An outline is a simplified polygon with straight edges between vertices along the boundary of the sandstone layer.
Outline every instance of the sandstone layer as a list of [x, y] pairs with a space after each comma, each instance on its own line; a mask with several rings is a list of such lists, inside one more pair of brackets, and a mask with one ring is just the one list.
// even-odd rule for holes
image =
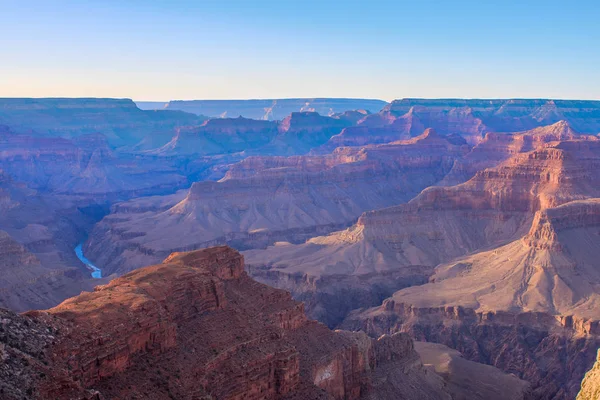
[[91, 292], [82, 294], [46, 311], [33, 311], [21, 316], [3, 310], [0, 322], [0, 388], [5, 399], [89, 399], [130, 398], [163, 399], [423, 399], [450, 399], [437, 375], [423, 367], [410, 339], [402, 333], [373, 340], [364, 334], [329, 330], [323, 324], [306, 319], [302, 304], [294, 301], [288, 293], [253, 281], [244, 271], [242, 256], [230, 248], [218, 247], [194, 252], [173, 254], [161, 264], [139, 269]]
[[511, 373], [532, 384], [532, 398], [539, 399], [566, 400], [575, 398], [584, 375], [594, 362], [597, 350], [600, 346], [600, 337], [598, 333], [598, 321], [581, 318], [555, 316], [545, 313], [528, 312], [524, 313], [496, 312], [476, 312], [472, 309], [449, 305], [441, 307], [422, 308], [388, 299], [380, 307], [354, 312], [341, 325], [342, 329], [362, 330], [375, 337], [383, 333], [405, 332], [416, 340], [443, 344], [462, 353], [466, 359], [493, 366], [507, 373]]
[[533, 398], [529, 384], [513, 375], [506, 374], [494, 367], [478, 363], [465, 359], [459, 352], [441, 344], [424, 342], [415, 342], [415, 348], [419, 354], [421, 360], [426, 367], [431, 367], [446, 380], [446, 388], [454, 400], [479, 398], [493, 400], [505, 400]]
[[600, 256], [600, 198], [570, 202], [554, 208], [545, 209], [537, 212], [529, 232], [522, 238], [503, 246], [457, 259], [437, 267], [428, 284], [403, 290], [394, 294], [393, 299], [398, 303], [405, 303], [421, 308], [439, 307], [449, 305], [474, 309], [479, 312], [496, 311], [500, 310], [518, 313], [525, 312], [542, 312], [555, 315], [592, 319], [600, 319], [600, 270], [597, 266], [597, 261]]
[[[298, 291], [290, 287], [288, 276], [304, 275], [315, 277], [326, 275], [354, 275], [390, 273], [414, 273], [415, 267], [420, 267], [424, 275], [431, 273], [431, 268], [469, 253], [493, 248], [521, 239], [530, 228], [536, 211], [556, 206], [573, 200], [593, 198], [599, 195], [600, 140], [589, 136], [578, 136], [574, 138], [568, 135], [573, 140], [551, 141], [526, 152], [517, 152], [495, 167], [479, 171], [466, 183], [449, 187], [428, 187], [408, 203], [364, 213], [356, 224], [345, 230], [332, 233], [327, 236], [315, 237], [302, 244], [278, 244], [265, 249], [245, 252], [254, 277], [276, 286], [281, 285], [294, 293]], [[529, 141], [536, 139], [537, 131]], [[341, 316], [331, 315], [334, 320]]]
[[192, 185], [186, 198], [166, 210], [161, 207], [153, 211], [119, 213], [116, 209], [96, 226], [85, 247], [87, 257], [107, 269], [107, 273], [122, 272], [156, 261], [174, 251], [188, 250], [226, 243], [242, 248], [262, 247], [275, 241], [299, 242], [309, 237], [329, 232], [349, 225], [365, 210], [398, 204], [408, 200], [424, 188], [441, 180], [454, 165], [454, 161], [468, 151], [468, 146], [454, 144], [430, 130], [417, 138], [385, 145], [360, 148], [342, 148], [329, 155], [293, 157], [251, 157], [233, 166], [220, 182], [198, 182]]
[[198, 154], [203, 155], [225, 154], [242, 152], [246, 155], [258, 154], [263, 155], [281, 155], [304, 154], [314, 147], [320, 146], [346, 127], [353, 125], [356, 119], [352, 115], [342, 114], [331, 117], [322, 116], [315, 112], [293, 112], [281, 121], [254, 120], [240, 117], [234, 118], [210, 119], [198, 126], [179, 127], [170, 142], [150, 153], [165, 156]]
[[577, 396], [576, 400], [592, 400], [600, 398], [600, 355], [599, 358], [591, 369], [587, 372], [583, 381], [582, 382], [581, 389]]
[[552, 124], [562, 120], [567, 121], [576, 131], [588, 134], [597, 134], [600, 130], [600, 102], [596, 101], [525, 99], [472, 100], [456, 99], [409, 99], [394, 100], [378, 113], [364, 119], [355, 127], [348, 128], [331, 139], [329, 143], [323, 146], [324, 151], [343, 145], [361, 145], [365, 143], [383, 143], [417, 135], [425, 128], [434, 128], [442, 134], [459, 134], [473, 144], [480, 142], [487, 132], [518, 132]]

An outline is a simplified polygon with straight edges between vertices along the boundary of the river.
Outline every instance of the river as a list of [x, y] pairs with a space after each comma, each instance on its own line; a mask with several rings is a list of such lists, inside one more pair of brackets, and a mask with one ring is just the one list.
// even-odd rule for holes
[[82, 262], [92, 271], [91, 274], [92, 278], [102, 278], [102, 271], [83, 255], [83, 252], [82, 247], [83, 243], [81, 243], [75, 248], [75, 252], [77, 256], [80, 260]]

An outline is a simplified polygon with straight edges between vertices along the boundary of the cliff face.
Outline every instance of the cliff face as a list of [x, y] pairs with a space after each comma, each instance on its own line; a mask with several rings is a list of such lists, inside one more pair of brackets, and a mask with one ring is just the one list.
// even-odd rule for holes
[[459, 134], [472, 144], [480, 143], [487, 132], [500, 132], [505, 133], [520, 132], [556, 123], [562, 120], [567, 121], [577, 132], [596, 134], [600, 129], [600, 102], [596, 101], [525, 100], [472, 100], [450, 99], [403, 99], [394, 101], [382, 109], [379, 113], [364, 119], [355, 127], [348, 128], [340, 134], [333, 137], [322, 149], [330, 149], [342, 145], [361, 145], [365, 143], [382, 143], [413, 136], [427, 127], [433, 128], [442, 134]]
[[[580, 300], [585, 304], [579, 310], [594, 309], [594, 295], [587, 304], [570, 285], [581, 285], [574, 275], [562, 271], [574, 262], [563, 254], [534, 254], [522, 244], [521, 238], [527, 234], [536, 212], [574, 200], [598, 197], [600, 143], [596, 138], [587, 136], [572, 136], [567, 125], [562, 123], [510, 141], [510, 145], [501, 147], [514, 154], [498, 165], [478, 172], [468, 182], [450, 187], [428, 187], [408, 203], [363, 213], [356, 224], [345, 230], [313, 238], [302, 244], [278, 244], [263, 250], [251, 250], [246, 252], [251, 274], [261, 281], [286, 288], [300, 298], [307, 292], [318, 293], [322, 300], [308, 310], [319, 310], [318, 317], [326, 321], [334, 321], [344, 314], [338, 302], [321, 298], [326, 288], [305, 285], [306, 280], [318, 282], [319, 277], [338, 275], [340, 282], [348, 282], [347, 276], [365, 276], [365, 287], [371, 282], [376, 293], [385, 293], [369, 274], [376, 274], [407, 278], [398, 282], [398, 289], [411, 285], [422, 284], [429, 276], [433, 267], [443, 264], [469, 253], [485, 250], [476, 259], [453, 263], [452, 272], [466, 278], [451, 284], [470, 288], [458, 304], [477, 308], [485, 304], [520, 308], [573, 313], [573, 305]], [[523, 295], [509, 301], [499, 301], [503, 292], [490, 289], [490, 283], [497, 274], [503, 281], [502, 287], [513, 294], [512, 287]], [[460, 297], [458, 289], [446, 298], [444, 291], [415, 295], [424, 301], [446, 301]], [[468, 274], [471, 263], [489, 267], [476, 278]], [[596, 275], [589, 263], [594, 257], [585, 255], [587, 276], [595, 283]], [[523, 263], [504, 263], [504, 257], [496, 257], [496, 250], [488, 249], [505, 245], [497, 250], [513, 261], [522, 259]], [[531, 290], [517, 290], [524, 280], [533, 284]], [[511, 271], [512, 283], [499, 271]], [[595, 293], [588, 284], [582, 293]], [[478, 297], [476, 288], [488, 288]], [[414, 274], [416, 268], [421, 271], [420, 280]], [[595, 236], [590, 232], [587, 237], [592, 241]], [[561, 141], [551, 140], [562, 137], [567, 139]], [[305, 275], [309, 278], [297, 279]]]
[[[420, 363], [409, 338], [400, 334], [373, 340], [359, 333], [329, 331], [326, 327], [305, 317], [302, 304], [292, 300], [288, 293], [254, 282], [243, 270], [243, 260], [240, 254], [226, 247], [218, 247], [195, 252], [173, 254], [162, 264], [140, 269], [46, 311], [36, 311], [20, 316], [7, 312], [0, 325], [16, 338], [2, 336], [0, 374], [19, 372], [21, 377], [36, 376], [21, 388], [15, 380], [5, 380], [3, 389], [7, 399], [20, 398], [110, 398], [187, 399], [208, 397], [222, 399], [288, 399], [292, 398], [353, 399], [369, 398], [392, 399], [374, 383], [374, 377], [395, 382], [404, 398], [448, 399], [435, 378], [428, 375]], [[402, 387], [403, 379], [421, 383], [418, 388]]]
[[491, 366], [478, 363], [465, 359], [460, 352], [438, 343], [422, 342], [415, 342], [415, 347], [424, 365], [433, 368], [437, 373], [444, 377], [446, 387], [453, 399], [483, 398], [493, 400], [533, 399], [530, 388], [530, 384], [519, 379], [515, 376], [506, 374]]
[[101, 133], [105, 135], [111, 144], [117, 146], [134, 145], [149, 135], [163, 137], [163, 143], [167, 142], [172, 135], [175, 126], [196, 125], [207, 119], [195, 115], [177, 111], [146, 111], [138, 109], [133, 101], [126, 99], [60, 98], [30, 99], [6, 98], [0, 100], [0, 123], [11, 127], [16, 133], [46, 136], [57, 136], [69, 138], [91, 133]]
[[277, 123], [273, 122], [241, 118], [209, 119], [200, 126], [179, 128], [171, 141], [156, 151], [162, 155], [191, 154], [198, 154], [205, 155], [238, 152], [257, 148], [268, 144], [277, 134]]
[[91, 197], [98, 202], [109, 199], [124, 199], [136, 196], [159, 193], [188, 184], [183, 170], [177, 168], [175, 162], [150, 156], [134, 155], [116, 152], [109, 145], [105, 136], [101, 134], [85, 134], [72, 139], [56, 137], [40, 137], [28, 135], [18, 135], [13, 132], [0, 133], [0, 145], [3, 149], [0, 158], [5, 173], [10, 174], [15, 180], [27, 182], [28, 186], [43, 191], [85, 197]]
[[347, 127], [354, 125], [355, 118], [351, 115], [343, 114], [332, 117], [328, 117], [322, 116], [315, 112], [293, 112], [289, 116], [282, 120], [278, 127], [279, 133], [275, 141], [267, 147], [267, 152], [263, 151], [264, 154], [272, 153], [283, 154], [302, 154], [306, 153], [310, 150], [323, 144], [329, 140], [332, 136], [337, 134]]
[[573, 130], [566, 121], [560, 121], [551, 125], [535, 128], [529, 131], [513, 133], [487, 133], [481, 142], [474, 146], [471, 152], [462, 159], [457, 161], [452, 170], [441, 183], [447, 186], [455, 185], [471, 179], [478, 171], [496, 166], [519, 153], [524, 153], [545, 147], [555, 142], [579, 139], [583, 140], [598, 141], [597, 137], [593, 136], [582, 135]]
[[352, 313], [341, 326], [346, 329], [361, 329], [376, 337], [382, 333], [407, 332], [415, 339], [441, 343], [460, 351], [469, 359], [498, 367], [532, 383], [536, 398], [553, 399], [574, 399], [584, 373], [591, 365], [600, 342], [600, 324], [598, 320], [600, 273], [597, 268], [598, 250], [598, 232], [600, 209], [597, 198], [569, 202], [557, 207], [540, 210], [536, 214], [530, 229], [524, 236], [508, 244], [462, 257], [436, 267], [429, 283], [400, 290], [379, 307]]
[[[303, 270], [314, 259], [324, 266], [340, 265], [344, 253], [365, 272], [386, 269], [386, 265], [425, 265], [434, 266], [471, 251], [517, 239], [525, 234], [536, 211], [574, 200], [599, 196], [597, 184], [600, 178], [597, 172], [600, 161], [600, 142], [590, 136], [575, 140], [550, 143], [527, 152], [518, 152], [497, 166], [479, 171], [468, 182], [450, 187], [428, 187], [408, 203], [364, 213], [353, 227], [326, 237], [314, 238], [305, 244], [287, 248], [275, 246], [262, 253], [250, 253], [249, 258], [251, 264], [267, 262], [281, 267], [294, 264], [295, 256], [302, 256]], [[309, 247], [313, 249], [313, 256], [305, 257]]]
[[580, 391], [577, 396], [576, 400], [592, 400], [600, 398], [600, 355], [598, 359], [592, 368], [586, 373], [585, 377], [582, 382]]
[[83, 271], [63, 266], [52, 268], [41, 263], [39, 259], [7, 233], [0, 230], [0, 305], [15, 310], [25, 310], [59, 302], [64, 298], [74, 295], [85, 289], [89, 289], [93, 286], [87, 282]]
[[22, 311], [33, 308], [49, 307], [84, 290], [92, 288], [91, 279], [86, 279], [89, 275], [76, 258], [73, 249], [77, 244], [77, 237], [85, 227], [91, 227], [93, 220], [85, 214], [85, 203], [78, 203], [77, 199], [62, 197], [57, 199], [30, 188], [23, 183], [14, 180], [0, 171], [0, 306]]
[[179, 128], [176, 134], [170, 142], [152, 153], [163, 155], [187, 155], [196, 154], [205, 155], [243, 152], [247, 155], [257, 154], [262, 155], [281, 155], [304, 154], [314, 147], [320, 146], [343, 129], [354, 124], [353, 118], [340, 115], [334, 117], [322, 116], [315, 112], [293, 112], [280, 122], [249, 119], [241, 117], [235, 118], [210, 119], [200, 126]]
[[466, 359], [494, 366], [507, 373], [514, 374], [532, 385], [532, 399], [566, 400], [575, 398], [584, 374], [593, 364], [600, 341], [597, 331], [591, 330], [583, 324], [571, 324], [569, 320], [555, 317], [545, 313], [476, 312], [472, 309], [454, 306], [432, 307], [418, 307], [389, 299], [381, 307], [355, 312], [340, 326], [344, 329], [361, 329], [375, 337], [383, 333], [404, 332], [416, 340], [443, 344], [462, 353]]
[[[216, 182], [196, 182], [191, 188], [186, 198], [166, 211], [161, 209], [156, 212], [124, 213], [114, 212], [98, 224], [87, 243], [86, 256], [107, 268], [108, 273], [126, 271], [165, 256], [174, 251], [189, 250], [228, 242], [240, 248], [260, 247], [278, 241], [299, 242], [309, 237], [345, 227], [363, 212], [374, 207], [384, 207], [406, 201], [424, 188], [442, 179], [456, 160], [469, 150], [466, 146], [453, 144], [429, 130], [423, 135], [409, 141], [362, 148], [344, 148], [325, 156], [279, 157], [251, 157], [232, 167], [223, 180]], [[169, 236], [169, 231], [178, 232]]]
[[595, 134], [599, 131], [600, 115], [600, 101], [565, 100], [525, 99], [464, 100], [460, 99], [402, 99], [391, 102], [383, 111], [389, 110], [393, 115], [401, 115], [416, 107], [422, 107], [434, 113], [447, 113], [457, 110], [469, 110], [473, 117], [480, 119], [485, 126], [491, 131], [498, 132], [514, 132], [523, 131], [565, 120], [578, 132]]

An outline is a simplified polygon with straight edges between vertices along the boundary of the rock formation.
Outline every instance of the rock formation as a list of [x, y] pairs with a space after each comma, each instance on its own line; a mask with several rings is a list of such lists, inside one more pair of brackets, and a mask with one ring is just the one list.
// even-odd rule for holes
[[108, 139], [109, 143], [115, 146], [132, 146], [152, 135], [154, 143], [166, 143], [172, 136], [176, 126], [198, 125], [207, 118], [179, 111], [146, 111], [138, 109], [134, 102], [128, 99], [64, 98], [42, 98], [38, 99], [24, 98], [2, 98], [0, 102], [0, 125], [10, 126], [15, 133], [45, 136], [57, 136], [69, 138], [92, 133], [103, 133]]
[[584, 374], [593, 365], [600, 340], [597, 331], [597, 321], [569, 316], [556, 316], [537, 312], [515, 313], [502, 311], [476, 312], [472, 309], [449, 305], [438, 307], [422, 308], [388, 299], [379, 307], [353, 312], [340, 327], [344, 329], [362, 330], [375, 337], [383, 333], [404, 332], [416, 340], [439, 343], [459, 351], [469, 360], [491, 365], [507, 373], [514, 374], [532, 385], [532, 398], [539, 399], [568, 400], [575, 397]]
[[[364, 213], [353, 227], [324, 236], [313, 238], [302, 244], [279, 244], [263, 250], [253, 250], [246, 253], [253, 276], [262, 281], [276, 286], [281, 285], [295, 294], [306, 292], [307, 288], [293, 289], [288, 277], [300, 275], [316, 278], [325, 275], [349, 276], [388, 273], [413, 275], [416, 265], [423, 272], [421, 278], [430, 273], [432, 267], [468, 253], [518, 240], [527, 233], [536, 211], [578, 199], [600, 196], [597, 187], [600, 177], [596, 172], [600, 161], [600, 142], [593, 137], [583, 136], [577, 139], [549, 143], [528, 152], [517, 152], [498, 166], [477, 172], [468, 182], [450, 187], [429, 187], [408, 203], [396, 206]], [[334, 320], [340, 316], [332, 315]]]
[[99, 399], [119, 398], [176, 399], [208, 398], [223, 399], [442, 399], [450, 399], [438, 377], [423, 367], [410, 339], [402, 333], [371, 340], [365, 334], [328, 330], [323, 324], [306, 319], [302, 304], [294, 301], [288, 293], [255, 282], [244, 272], [242, 255], [229, 248], [218, 247], [194, 252], [173, 254], [161, 264], [139, 269], [91, 292], [82, 294], [46, 311], [33, 311], [21, 316], [0, 309], [0, 390], [4, 399], [55, 398]]
[[209, 119], [199, 126], [179, 128], [171, 141], [154, 152], [164, 155], [191, 154], [197, 154], [206, 155], [239, 152], [267, 145], [277, 134], [277, 122], [253, 120], [240, 117], [239, 118]]
[[473, 144], [479, 143], [487, 132], [519, 132], [556, 123], [562, 120], [567, 121], [576, 131], [588, 134], [597, 134], [600, 130], [600, 101], [559, 100], [541, 100], [513, 99], [505, 100], [421, 99], [402, 99], [393, 101], [379, 112], [364, 119], [355, 127], [348, 128], [339, 135], [333, 137], [322, 149], [330, 149], [343, 145], [361, 145], [365, 143], [383, 143], [419, 134], [424, 128], [432, 127], [442, 134], [459, 134]]
[[333, 117], [322, 116], [315, 112], [294, 112], [279, 122], [248, 119], [242, 117], [234, 118], [210, 119], [200, 126], [178, 128], [177, 132], [170, 142], [150, 153], [166, 156], [199, 154], [205, 155], [223, 154], [241, 152], [247, 155], [257, 154], [262, 155], [281, 155], [304, 154], [314, 147], [320, 146], [344, 128], [352, 125], [353, 118], [340, 115]]
[[213, 118], [234, 118], [241, 117], [262, 120], [281, 120], [293, 112], [313, 111], [325, 116], [330, 116], [350, 110], [368, 110], [375, 113], [381, 110], [387, 103], [382, 100], [330, 98], [317, 98], [313, 99], [275, 99], [253, 100], [195, 100], [189, 101], [173, 100], [157, 108], [155, 104], [152, 109], [180, 110], [200, 115], [206, 115]]
[[73, 296], [85, 289], [90, 290], [92, 286], [83, 271], [75, 267], [59, 266], [52, 267], [47, 263], [42, 264], [38, 258], [28, 251], [5, 232], [0, 230], [0, 305], [15, 310], [27, 310], [58, 303], [67, 297]]
[[251, 157], [231, 167], [225, 178], [218, 182], [198, 182], [193, 185], [185, 199], [167, 210], [161, 207], [150, 213], [145, 209], [138, 213], [120, 213], [116, 210], [97, 225], [86, 245], [86, 254], [92, 260], [106, 268], [108, 273], [121, 272], [156, 261], [172, 252], [228, 243], [244, 248], [265, 246], [276, 241], [286, 240], [296, 242], [346, 226], [367, 209], [390, 206], [408, 200], [424, 188], [441, 180], [452, 167], [455, 159], [459, 158], [469, 149], [465, 145], [454, 145], [431, 130], [408, 141], [358, 148], [342, 148], [327, 156], [279, 157]]
[[583, 381], [582, 382], [581, 389], [577, 396], [576, 400], [594, 400], [600, 398], [600, 355], [599, 358], [594, 365], [592, 369], [587, 372]]
[[13, 179], [27, 183], [29, 187], [47, 192], [92, 197], [97, 203], [110, 198], [119, 199], [126, 199], [136, 196], [161, 193], [182, 187], [188, 183], [187, 178], [172, 160], [162, 159], [145, 155], [133, 155], [115, 152], [108, 144], [104, 135], [98, 134], [85, 134], [72, 139], [56, 137], [42, 137], [16, 134], [9, 131], [0, 133], [0, 162], [3, 166], [4, 173], [9, 174]]
[[474, 309], [479, 312], [495, 311], [524, 312], [544, 312], [552, 315], [573, 316], [580, 318], [600, 319], [600, 294], [596, 289], [600, 284], [600, 270], [597, 266], [600, 228], [600, 198], [566, 203], [558, 207], [537, 212], [529, 233], [522, 238], [503, 246], [457, 259], [437, 267], [428, 284], [399, 291], [392, 296], [395, 302], [410, 304], [419, 308], [451, 305]]
[[533, 398], [530, 388], [530, 384], [512, 375], [506, 374], [494, 367], [467, 360], [459, 352], [441, 344], [424, 342], [415, 342], [415, 347], [425, 367], [431, 367], [446, 380], [446, 389], [454, 399], [470, 399], [479, 398], [493, 400], [504, 400]]

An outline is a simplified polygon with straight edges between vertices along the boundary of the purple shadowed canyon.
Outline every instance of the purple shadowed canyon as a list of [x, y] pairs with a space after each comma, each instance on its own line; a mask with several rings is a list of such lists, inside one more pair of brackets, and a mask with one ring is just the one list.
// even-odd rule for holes
[[0, 75], [0, 400], [600, 400], [600, 68], [600, 5], [590, 0], [477, 1], [305, 0], [301, 2], [268, 0], [83, 1], [0, 0], [0, 52], [4, 61]]

